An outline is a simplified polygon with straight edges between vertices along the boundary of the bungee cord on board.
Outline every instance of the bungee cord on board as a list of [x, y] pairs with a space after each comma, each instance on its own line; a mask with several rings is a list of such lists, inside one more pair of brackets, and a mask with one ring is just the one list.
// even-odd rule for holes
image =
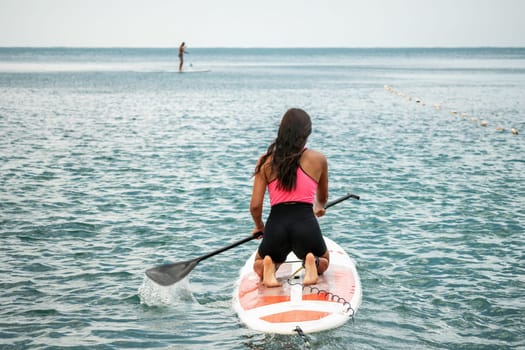
[[343, 298], [329, 291], [325, 290], [319, 288], [314, 285], [306, 285], [306, 286], [299, 282], [292, 282], [293, 278], [305, 267], [301, 266], [298, 270], [293, 273], [287, 280], [287, 283], [291, 286], [300, 285], [303, 291], [306, 290], [310, 293], [315, 293], [321, 296], [324, 295], [326, 300], [330, 300], [335, 302], [342, 303], [344, 307], [343, 313], [348, 313], [353, 322], [354, 319], [355, 311], [350, 302]]
[[[427, 106], [425, 102], [418, 98], [414, 98], [408, 94], [397, 90], [392, 87], [388, 85], [384, 85], [384, 89], [394, 95], [397, 95], [404, 98], [409, 101], [413, 101], [423, 106]], [[489, 122], [485, 120], [480, 120], [476, 117], [470, 117], [471, 122], [478, 124], [483, 127], [487, 127], [489, 124]], [[452, 110], [448, 112], [452, 115], [459, 116], [463, 118], [468, 118], [468, 113], [459, 112], [455, 110]], [[436, 103], [431, 106], [438, 111], [442, 111], [443, 109], [441, 103]], [[499, 132], [503, 132], [507, 130], [507, 129], [501, 126], [498, 126], [494, 129]], [[511, 134], [516, 135], [520, 134], [516, 128], [512, 127], [510, 130]]]

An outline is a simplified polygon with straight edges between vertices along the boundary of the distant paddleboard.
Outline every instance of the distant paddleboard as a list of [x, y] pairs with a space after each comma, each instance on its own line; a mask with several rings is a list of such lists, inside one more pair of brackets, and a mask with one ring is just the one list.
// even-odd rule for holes
[[183, 69], [182, 71], [178, 71], [176, 72], [183, 73], [203, 73], [212, 71], [209, 69], [196, 69], [190, 68], [188, 69]]

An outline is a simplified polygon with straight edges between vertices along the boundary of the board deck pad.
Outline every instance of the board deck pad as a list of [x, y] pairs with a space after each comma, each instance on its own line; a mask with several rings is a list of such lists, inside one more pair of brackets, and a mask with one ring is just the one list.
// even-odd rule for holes
[[[300, 268], [302, 264], [292, 252], [288, 255], [287, 262], [281, 265], [276, 274], [278, 280], [282, 283], [281, 287], [269, 288], [265, 287], [260, 279], [253, 271], [253, 262], [256, 254], [253, 253], [241, 270], [239, 279], [233, 295], [233, 306], [243, 324], [254, 330], [269, 333], [292, 334], [298, 326], [303, 332], [308, 333], [330, 329], [340, 326], [353, 316], [361, 302], [361, 285], [354, 263], [339, 245], [325, 237], [325, 241], [330, 252], [330, 265], [327, 271], [320, 276], [317, 284], [310, 286], [302, 286], [302, 279], [305, 270]], [[300, 269], [300, 273], [295, 274]]]

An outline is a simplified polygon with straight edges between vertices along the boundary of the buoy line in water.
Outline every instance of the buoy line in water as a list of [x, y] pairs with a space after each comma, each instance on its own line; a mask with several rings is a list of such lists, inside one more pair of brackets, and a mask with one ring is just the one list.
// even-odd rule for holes
[[[408, 101], [412, 101], [423, 106], [427, 105], [425, 102], [418, 98], [414, 98], [408, 94], [397, 90], [392, 87], [388, 85], [384, 85], [384, 89], [394, 95], [396, 95], [404, 98]], [[485, 120], [479, 120], [477, 117], [471, 116], [470, 119], [472, 122], [477, 124], [483, 127], [487, 127], [489, 124], [489, 122]], [[455, 110], [448, 111], [452, 115], [456, 115], [466, 119], [470, 116], [467, 113], [459, 112]], [[439, 111], [443, 111], [442, 105], [439, 103], [435, 103], [431, 105], [435, 110]], [[507, 129], [501, 126], [498, 126], [494, 129], [499, 132], [505, 132]], [[520, 134], [516, 128], [512, 127], [510, 130], [511, 134], [516, 135]]]

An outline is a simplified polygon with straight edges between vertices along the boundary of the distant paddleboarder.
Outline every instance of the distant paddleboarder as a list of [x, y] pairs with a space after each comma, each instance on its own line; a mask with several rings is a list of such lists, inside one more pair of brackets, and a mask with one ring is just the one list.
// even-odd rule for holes
[[182, 72], [183, 62], [183, 57], [185, 53], [188, 53], [185, 51], [186, 45], [185, 47], [185, 42], [182, 42], [180, 46], [179, 47], [179, 51], [178, 55], [180, 63], [179, 64], [179, 72]]

